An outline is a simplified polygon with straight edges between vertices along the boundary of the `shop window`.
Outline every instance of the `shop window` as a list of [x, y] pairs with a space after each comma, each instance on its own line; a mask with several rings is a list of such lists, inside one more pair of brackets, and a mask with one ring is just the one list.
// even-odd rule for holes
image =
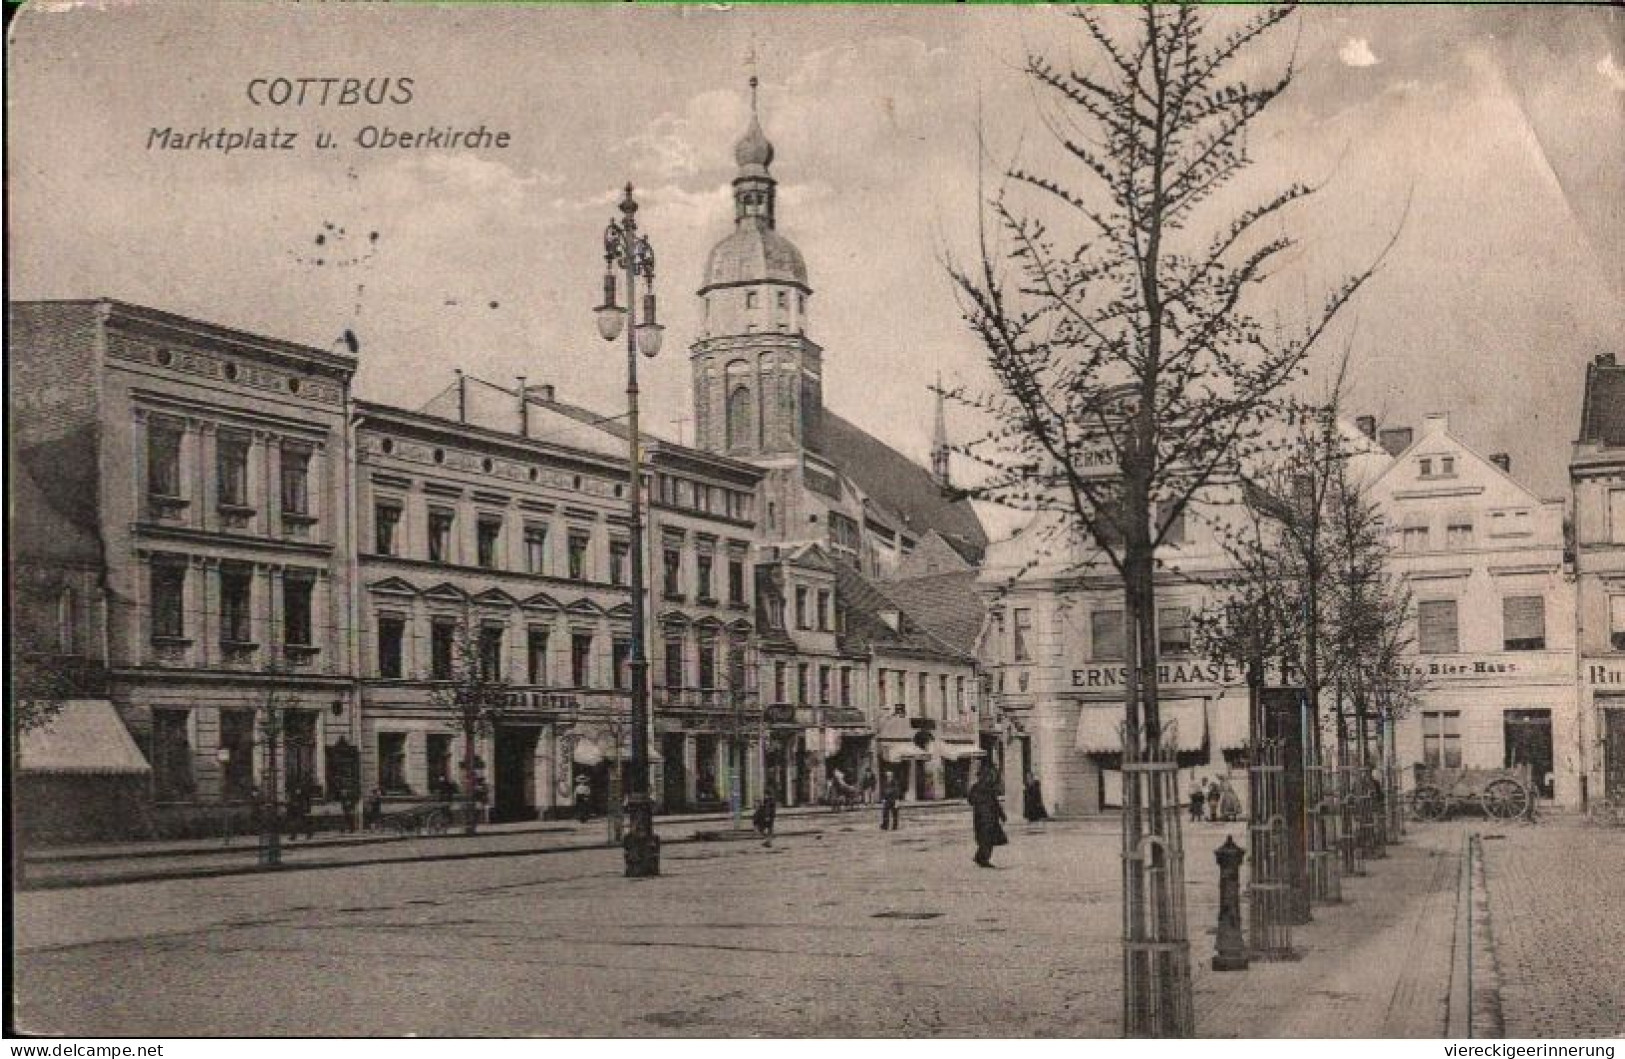
[[1444, 654], [1457, 653], [1459, 649], [1457, 603], [1453, 600], [1424, 601], [1418, 604], [1418, 627], [1419, 651], [1423, 654]]
[[255, 715], [253, 710], [223, 710], [220, 715], [221, 732], [220, 745], [222, 752], [222, 799], [228, 802], [248, 801], [254, 795]]
[[1424, 711], [1421, 716], [1423, 736], [1423, 764], [1433, 768], [1459, 768], [1462, 764], [1460, 722], [1460, 711]]
[[1504, 650], [1511, 651], [1542, 650], [1546, 647], [1544, 613], [1544, 599], [1540, 596], [1519, 596], [1503, 598]]
[[193, 770], [193, 758], [189, 728], [189, 711], [182, 709], [156, 708], [152, 712], [152, 742], [150, 759], [156, 800], [162, 802], [191, 800], [196, 790]]
[[446, 790], [452, 780], [452, 735], [444, 733], [428, 733], [425, 739], [425, 775], [427, 788], [430, 793]]

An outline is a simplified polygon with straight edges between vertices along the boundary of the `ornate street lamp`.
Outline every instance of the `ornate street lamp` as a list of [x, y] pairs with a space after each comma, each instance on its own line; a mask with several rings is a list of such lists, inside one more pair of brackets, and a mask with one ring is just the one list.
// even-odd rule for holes
[[[646, 650], [644, 640], [645, 626], [641, 462], [638, 409], [637, 353], [653, 358], [660, 351], [663, 328], [657, 322], [654, 288], [655, 256], [648, 239], [638, 233], [635, 217], [638, 207], [629, 182], [619, 206], [622, 217], [609, 223], [604, 236], [606, 271], [604, 278], [604, 302], [596, 309], [599, 334], [610, 343], [627, 331], [627, 386], [630, 480], [631, 667], [631, 742], [632, 764], [628, 802], [629, 828], [623, 840], [626, 877], [643, 877], [659, 875], [659, 838], [654, 834], [649, 786], [649, 705]], [[627, 302], [624, 309], [617, 304], [617, 267], [624, 272]], [[645, 284], [641, 314], [633, 313], [637, 304], [637, 283], [640, 276]]]

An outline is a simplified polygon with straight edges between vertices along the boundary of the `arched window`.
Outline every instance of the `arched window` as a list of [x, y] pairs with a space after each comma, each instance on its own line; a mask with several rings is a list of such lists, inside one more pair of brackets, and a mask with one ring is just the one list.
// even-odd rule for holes
[[749, 447], [753, 439], [751, 397], [749, 389], [743, 385], [736, 385], [730, 390], [727, 400], [727, 445], [730, 450]]

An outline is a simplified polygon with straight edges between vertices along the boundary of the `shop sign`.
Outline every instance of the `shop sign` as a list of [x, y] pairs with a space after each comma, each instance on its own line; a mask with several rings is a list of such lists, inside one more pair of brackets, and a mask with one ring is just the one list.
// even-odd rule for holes
[[1587, 683], [1594, 686], [1625, 686], [1625, 666], [1588, 662], [1585, 667]]
[[1566, 676], [1565, 665], [1570, 656], [1561, 654], [1546, 654], [1531, 653], [1520, 656], [1499, 655], [1481, 656], [1447, 656], [1409, 663], [1402, 663], [1399, 667], [1400, 676], [1449, 681], [1507, 677], [1525, 678]]
[[[1190, 661], [1159, 664], [1157, 668], [1159, 685], [1171, 687], [1186, 685], [1236, 685], [1244, 682], [1244, 674], [1239, 668], [1220, 662]], [[1076, 689], [1121, 688], [1127, 681], [1127, 667], [1120, 665], [1089, 665], [1072, 671], [1071, 686]]]

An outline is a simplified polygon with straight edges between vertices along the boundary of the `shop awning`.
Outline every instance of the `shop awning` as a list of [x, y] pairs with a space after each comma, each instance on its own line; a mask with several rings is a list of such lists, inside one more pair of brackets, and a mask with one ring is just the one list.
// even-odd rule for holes
[[[1075, 747], [1087, 754], [1120, 753], [1122, 749], [1121, 724], [1123, 720], [1123, 706], [1118, 703], [1100, 705], [1085, 705], [1080, 712]], [[1159, 703], [1165, 737], [1172, 723], [1179, 752], [1199, 751], [1206, 737], [1205, 698], [1165, 699]]]
[[[589, 768], [595, 767], [609, 759], [614, 742], [608, 734], [594, 736], [589, 734], [575, 740], [572, 756], [573, 764]], [[624, 762], [631, 761], [631, 750], [629, 738], [622, 738], [618, 756]], [[664, 761], [653, 740], [647, 746], [648, 758], [650, 762]]]
[[929, 759], [932, 755], [927, 751], [920, 748], [910, 741], [883, 740], [880, 744], [881, 760], [887, 764], [896, 764]]
[[970, 743], [940, 743], [938, 747], [939, 756], [945, 761], [957, 761], [985, 757], [987, 752], [977, 745]]
[[150, 767], [110, 700], [67, 700], [57, 716], [47, 726], [23, 732], [19, 749], [19, 770], [25, 772], [89, 775], [144, 775], [150, 773]]
[[1227, 694], [1209, 703], [1207, 711], [1211, 743], [1214, 748], [1220, 750], [1238, 749], [1246, 745], [1249, 739], [1248, 701], [1244, 695]]

